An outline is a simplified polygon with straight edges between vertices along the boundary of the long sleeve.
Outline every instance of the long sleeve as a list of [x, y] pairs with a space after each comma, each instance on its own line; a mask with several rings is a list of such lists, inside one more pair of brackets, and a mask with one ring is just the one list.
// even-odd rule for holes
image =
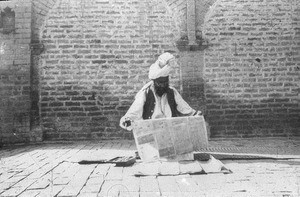
[[181, 113], [186, 116], [191, 116], [195, 114], [196, 112], [196, 110], [192, 109], [189, 105], [182, 97], [178, 92], [176, 89], [172, 88], [174, 90], [174, 94], [175, 100], [177, 104], [177, 110]]
[[143, 110], [144, 104], [146, 99], [145, 90], [142, 90], [137, 93], [137, 94], [134, 101], [127, 112], [123, 117], [129, 118], [133, 120], [138, 120], [142, 119]]

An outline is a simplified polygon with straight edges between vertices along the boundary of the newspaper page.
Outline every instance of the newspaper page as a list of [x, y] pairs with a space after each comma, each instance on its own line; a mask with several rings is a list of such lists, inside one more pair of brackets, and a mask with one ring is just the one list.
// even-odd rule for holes
[[135, 121], [133, 124], [133, 132], [137, 148], [140, 156], [143, 161], [148, 161], [155, 160], [163, 158], [180, 159], [180, 160], [191, 159], [192, 152], [201, 149], [199, 148], [207, 147], [208, 143], [207, 133], [206, 128], [205, 121], [203, 116], [192, 116], [190, 117], [178, 117], [170, 118], [154, 119]]

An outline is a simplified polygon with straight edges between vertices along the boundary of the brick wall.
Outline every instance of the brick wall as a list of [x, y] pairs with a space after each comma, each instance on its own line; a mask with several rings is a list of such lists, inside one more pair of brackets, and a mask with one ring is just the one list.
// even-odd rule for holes
[[[172, 16], [177, 14], [171, 11], [167, 4], [160, 1], [135, 1], [121, 0], [117, 1], [101, 0], [86, 1], [74, 0], [57, 2], [46, 17], [41, 34], [40, 40], [45, 46], [45, 50], [40, 57], [39, 64], [40, 71], [41, 107], [42, 125], [46, 139], [121, 138], [127, 138], [132, 137], [130, 132], [126, 132], [118, 126], [120, 117], [125, 113], [133, 101], [135, 94], [148, 80], [148, 66], [153, 63], [158, 55], [166, 50], [172, 50], [176, 52], [175, 42], [181, 34], [178, 23]], [[179, 88], [179, 69], [175, 67], [172, 81], [175, 86]]]
[[205, 93], [207, 108], [207, 118], [210, 123], [212, 135], [216, 137], [228, 137], [280, 136], [299, 135], [300, 113], [299, 95], [300, 89], [300, 8], [299, 1], [273, 0], [275, 1], [263, 0], [259, 1], [255, 0], [244, 1], [238, 0], [220, 0], [214, 4], [206, 15], [204, 26], [204, 38], [208, 40], [211, 46], [204, 53], [205, 69]]
[[30, 106], [31, 108], [30, 99], [30, 47], [29, 47], [31, 35], [31, 4], [30, 0], [14, 0], [16, 1], [0, 2], [0, 10], [2, 13], [8, 8], [15, 13], [15, 19], [14, 30], [11, 32], [3, 32], [3, 26], [0, 30], [0, 143], [12, 143], [29, 141], [31, 139], [30, 134]]
[[[8, 2], [0, 2], [1, 11], [8, 6], [15, 12], [15, 32], [7, 34], [0, 32], [0, 77], [0, 124], [1, 141], [5, 143], [32, 141], [37, 140], [40, 125], [46, 139], [132, 138], [131, 133], [120, 129], [118, 125], [119, 119], [127, 110], [132, 102], [136, 93], [148, 79], [148, 68], [163, 51], [170, 50], [176, 52], [181, 68], [175, 68], [171, 79], [174, 86], [180, 90], [183, 96], [192, 107], [204, 111], [211, 126], [212, 137], [232, 137], [283, 136], [298, 135], [299, 122], [299, 90], [300, 72], [299, 41], [300, 34], [299, 19], [300, 13], [298, 0], [257, 1], [225, 0], [213, 0], [195, 1], [195, 28], [191, 26], [194, 22], [188, 21], [187, 0], [143, 0], [139, 1], [135, 0], [94, 0], [90, 1], [74, 0], [65, 1], [51, 0], [15, 0]], [[199, 46], [187, 47], [188, 27], [195, 30], [196, 40]]]

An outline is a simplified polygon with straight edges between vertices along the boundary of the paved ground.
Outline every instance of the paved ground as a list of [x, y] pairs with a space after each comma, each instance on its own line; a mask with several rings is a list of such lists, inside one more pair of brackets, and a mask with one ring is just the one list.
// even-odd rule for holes
[[116, 167], [112, 164], [77, 165], [76, 161], [85, 158], [102, 158], [120, 155], [133, 155], [136, 148], [133, 141], [118, 141], [55, 143], [44, 143], [37, 145], [32, 145], [13, 147], [7, 147], [0, 149], [0, 196], [26, 196], [30, 197], [39, 196], [85, 196], [89, 197], [98, 196], [146, 197], [155, 196], [176, 196], [180, 197], [221, 196], [227, 197], [236, 196], [265, 196], [296, 197], [300, 196], [300, 139], [262, 139], [234, 140], [211, 140], [208, 149], [204, 150], [209, 152], [252, 153], [270, 155], [282, 158], [286, 156], [296, 158], [287, 160], [227, 160], [222, 162], [234, 172], [230, 174], [215, 173], [203, 175], [153, 176], [136, 177], [132, 175], [132, 167]]

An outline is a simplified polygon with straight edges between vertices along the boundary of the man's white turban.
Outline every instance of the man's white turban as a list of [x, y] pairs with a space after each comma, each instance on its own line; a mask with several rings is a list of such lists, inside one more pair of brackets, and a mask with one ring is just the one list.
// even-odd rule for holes
[[167, 62], [171, 59], [175, 57], [171, 54], [167, 52], [162, 54], [158, 57], [158, 59], [155, 63], [150, 66], [149, 73], [149, 79], [156, 79], [160, 77], [164, 77], [169, 76], [171, 69], [170, 65], [167, 64]]

